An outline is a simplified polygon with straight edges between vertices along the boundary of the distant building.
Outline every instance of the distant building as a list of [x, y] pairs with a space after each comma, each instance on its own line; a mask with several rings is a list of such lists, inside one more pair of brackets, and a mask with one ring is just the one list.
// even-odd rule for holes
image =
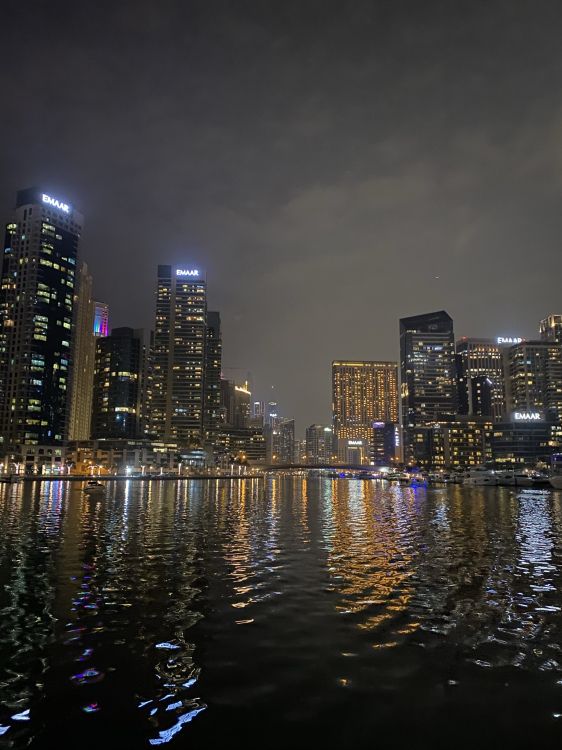
[[39, 189], [33, 188], [17, 192], [15, 212], [6, 227], [0, 287], [0, 445], [57, 445], [68, 439], [70, 424], [72, 361], [75, 315], [77, 256], [84, 218], [72, 205]]
[[[498, 343], [498, 339], [472, 338], [465, 337], [456, 342], [456, 357], [458, 392], [458, 413], [462, 415], [489, 416], [496, 420], [500, 420], [506, 411], [505, 360], [506, 346]], [[489, 390], [490, 403], [487, 402]]]
[[539, 325], [540, 339], [544, 341], [552, 342], [562, 344], [562, 315], [552, 314], [541, 320]]
[[73, 368], [71, 394], [70, 417], [68, 436], [68, 440], [87, 440], [90, 436], [92, 411], [93, 386], [95, 363], [95, 345], [96, 341], [93, 328], [94, 314], [94, 303], [92, 295], [92, 278], [85, 263], [80, 263], [77, 284], [77, 293], [75, 297], [75, 331], [73, 355]]
[[373, 449], [372, 456], [373, 462], [377, 465], [389, 465], [400, 461], [400, 429], [398, 423], [373, 422]]
[[543, 411], [550, 420], [562, 421], [562, 345], [554, 342], [546, 341], [524, 341], [509, 349], [510, 398], [509, 411], [522, 410]]
[[[509, 420], [494, 424], [491, 440], [491, 446], [494, 465], [498, 468], [514, 468], [528, 466], [534, 466], [539, 463], [550, 464], [551, 456], [559, 452], [562, 445], [562, 426], [546, 419], [544, 413], [532, 412], [514, 412]], [[538, 418], [526, 419], [531, 415]]]
[[204, 387], [204, 408], [203, 417], [205, 442], [212, 444], [221, 426], [221, 377], [222, 355], [222, 343], [220, 314], [215, 311], [207, 311]]
[[279, 453], [278, 462], [282, 464], [287, 464], [294, 463], [295, 459], [295, 424], [294, 419], [286, 419], [281, 421], [279, 428]]
[[221, 379], [221, 403], [223, 418], [223, 423], [228, 426], [240, 428], [246, 428], [250, 426], [251, 416], [251, 393], [246, 382], [238, 386], [233, 380]]
[[347, 451], [348, 440], [364, 440], [370, 447], [366, 454], [366, 461], [373, 456], [373, 426], [374, 422], [398, 423], [398, 371], [396, 362], [380, 361], [343, 361], [339, 360], [332, 363], [332, 398], [333, 432], [339, 453]]
[[456, 418], [447, 422], [434, 423], [430, 426], [410, 428], [410, 438], [416, 466], [426, 469], [459, 468], [481, 465], [491, 460], [490, 440], [493, 426], [491, 419], [486, 419], [468, 416]]
[[313, 465], [331, 463], [333, 455], [333, 428], [318, 424], [310, 425], [306, 430], [305, 447], [306, 463]]
[[204, 440], [203, 419], [205, 396], [204, 390], [205, 354], [207, 335], [207, 296], [205, 276], [201, 270], [192, 267], [159, 265], [153, 350], [151, 357], [151, 383], [149, 403], [149, 432], [160, 440], [176, 442], [182, 447], [201, 444]]
[[142, 332], [127, 328], [115, 328], [109, 336], [98, 338], [96, 344], [96, 355], [91, 436], [94, 439], [140, 438], [141, 382], [143, 367], [142, 355], [143, 351]]
[[109, 306], [105, 303], [94, 301], [94, 318], [93, 331], [95, 337], [106, 337], [109, 333]]
[[216, 461], [220, 464], [228, 463], [232, 460], [236, 459], [252, 464], [260, 464], [265, 462], [266, 458], [266, 441], [262, 430], [251, 428], [222, 427], [219, 431], [214, 445]]

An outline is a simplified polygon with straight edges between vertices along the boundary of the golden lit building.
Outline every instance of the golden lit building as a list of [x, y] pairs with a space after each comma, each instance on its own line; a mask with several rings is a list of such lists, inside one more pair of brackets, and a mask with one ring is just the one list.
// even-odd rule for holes
[[373, 443], [373, 423], [398, 423], [398, 369], [396, 361], [333, 361], [332, 366], [332, 404], [334, 437], [338, 442], [350, 440], [366, 440], [371, 447]]

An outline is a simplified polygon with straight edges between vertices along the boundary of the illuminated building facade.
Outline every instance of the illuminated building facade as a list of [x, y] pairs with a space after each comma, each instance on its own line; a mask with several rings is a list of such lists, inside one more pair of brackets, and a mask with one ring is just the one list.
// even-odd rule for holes
[[493, 425], [491, 419], [481, 419], [473, 417], [459, 417], [453, 420], [446, 422], [435, 423], [431, 426], [410, 428], [410, 436], [416, 465], [425, 469], [464, 468], [481, 465], [491, 460], [491, 449], [490, 444]]
[[[506, 349], [505, 345], [499, 344], [497, 339], [473, 338], [465, 337], [457, 341], [456, 348], [457, 382], [458, 388], [458, 413], [463, 415], [490, 416], [495, 420], [500, 420], [506, 412], [505, 355]], [[490, 403], [488, 405], [488, 390]]]
[[380, 361], [333, 361], [332, 366], [332, 398], [333, 432], [340, 453], [347, 445], [348, 440], [364, 440], [372, 449], [373, 441], [373, 426], [374, 422], [398, 423], [398, 371], [396, 362]]
[[552, 342], [562, 344], [562, 315], [552, 314], [541, 320], [539, 325], [540, 339], [544, 341]]
[[251, 418], [251, 392], [246, 381], [241, 385], [237, 385], [234, 381], [223, 379], [220, 381], [221, 393], [221, 404], [224, 424], [234, 427], [243, 428], [250, 426]]
[[151, 373], [149, 401], [149, 432], [161, 440], [177, 442], [182, 447], [201, 443], [204, 439], [203, 429], [205, 352], [207, 335], [207, 294], [205, 276], [199, 269], [159, 265], [156, 305], [156, 315], [150, 369]]
[[455, 352], [453, 322], [450, 316], [444, 311], [400, 319], [401, 382], [402, 412], [404, 426], [426, 426], [456, 414], [457, 401], [455, 384]]
[[4, 446], [17, 444], [42, 445], [60, 444], [68, 438], [71, 400], [70, 396], [78, 246], [84, 218], [69, 204], [38, 189], [32, 188], [17, 192], [15, 213], [6, 228], [0, 287], [0, 438]]
[[93, 326], [94, 316], [94, 301], [92, 295], [92, 278], [85, 263], [81, 263], [78, 274], [77, 293], [75, 297], [75, 327], [71, 397], [70, 420], [68, 435], [68, 440], [87, 440], [90, 436], [92, 411], [93, 386], [95, 362], [95, 339]]
[[310, 425], [306, 430], [305, 445], [306, 462], [311, 465], [320, 464], [328, 464], [332, 461], [333, 447], [333, 428], [318, 424]]
[[143, 333], [129, 328], [114, 328], [110, 335], [96, 339], [96, 354], [91, 435], [93, 439], [116, 438], [136, 438], [140, 436], [141, 430], [140, 422], [143, 363]]
[[103, 337], [109, 335], [109, 306], [105, 303], [94, 301], [94, 324], [93, 329], [95, 337]]
[[519, 420], [514, 418], [510, 421], [503, 421], [494, 425], [491, 440], [491, 446], [494, 465], [498, 468], [513, 468], [532, 467], [539, 463], [550, 465], [552, 455], [559, 452], [562, 445], [562, 428], [559, 424], [548, 421], [541, 414], [541, 419], [530, 421]]
[[457, 410], [457, 391], [454, 335], [452, 318], [444, 311], [437, 312], [400, 319], [401, 393], [402, 418], [405, 462], [419, 463], [422, 457], [416, 452], [419, 447], [419, 440], [414, 438], [412, 430], [416, 428], [430, 427], [441, 421], [453, 418]]
[[562, 421], [562, 345], [555, 342], [545, 341], [524, 341], [509, 348], [510, 399], [509, 411], [522, 410], [543, 410], [547, 417], [552, 420]]

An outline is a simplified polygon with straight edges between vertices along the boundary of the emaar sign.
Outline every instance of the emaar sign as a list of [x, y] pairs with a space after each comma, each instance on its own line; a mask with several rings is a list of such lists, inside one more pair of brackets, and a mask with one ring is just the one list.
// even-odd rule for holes
[[518, 344], [523, 342], [523, 339], [520, 337], [506, 337], [499, 336], [497, 339], [497, 345], [513, 345]]
[[199, 277], [200, 273], [199, 270], [195, 269], [184, 270], [182, 269], [177, 269], [176, 272], [176, 276], [179, 277]]
[[513, 414], [513, 421], [530, 422], [538, 422], [543, 421], [543, 416], [540, 412], [530, 411], [514, 411]]
[[66, 213], [70, 213], [70, 206], [67, 204], [46, 194], [42, 193], [42, 199], [43, 203], [47, 204], [56, 208]]

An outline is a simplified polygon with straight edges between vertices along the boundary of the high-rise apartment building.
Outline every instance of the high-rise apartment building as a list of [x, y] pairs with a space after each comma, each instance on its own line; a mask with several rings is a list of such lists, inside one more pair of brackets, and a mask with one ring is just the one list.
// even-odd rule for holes
[[455, 345], [452, 319], [444, 310], [432, 313], [400, 319], [401, 389], [402, 415], [404, 427], [429, 425], [455, 414], [457, 406], [455, 368]]
[[280, 422], [279, 429], [279, 447], [278, 462], [282, 464], [292, 464], [295, 460], [295, 424], [294, 419], [285, 419]]
[[92, 277], [85, 263], [81, 263], [77, 280], [77, 292], [75, 296], [75, 333], [74, 340], [70, 416], [68, 435], [68, 440], [88, 440], [90, 436], [92, 412], [92, 404], [95, 361], [95, 340], [94, 329], [95, 305], [92, 294]]
[[540, 338], [542, 341], [546, 341], [558, 343], [562, 343], [562, 315], [552, 314], [541, 320], [539, 326]]
[[140, 422], [143, 363], [143, 331], [124, 327], [114, 329], [110, 335], [96, 338], [96, 348], [91, 435], [92, 439], [121, 438], [136, 438], [140, 436]]
[[219, 312], [213, 311], [207, 311], [205, 363], [204, 384], [204, 408], [203, 417], [205, 442], [212, 444], [221, 426], [221, 377], [222, 355], [221, 321]]
[[78, 246], [84, 218], [72, 205], [39, 189], [32, 188], [17, 192], [15, 211], [6, 228], [0, 289], [0, 438], [4, 446], [20, 444], [59, 444], [68, 438], [71, 400], [70, 396]]
[[204, 439], [203, 419], [205, 400], [205, 378], [207, 327], [207, 297], [205, 276], [201, 270], [187, 267], [160, 265], [158, 269], [158, 279], [156, 305], [156, 315], [151, 362], [151, 390], [149, 407], [150, 433], [163, 440], [176, 442], [182, 447], [201, 443]]
[[373, 426], [374, 422], [398, 423], [398, 371], [396, 362], [360, 361], [333, 361], [332, 366], [332, 395], [333, 435], [338, 445], [347, 445], [347, 440], [362, 440], [373, 449]]
[[[456, 347], [457, 380], [458, 388], [458, 413], [464, 415], [490, 416], [495, 420], [500, 420], [506, 413], [506, 393], [504, 363], [504, 354], [506, 350], [497, 340], [481, 338], [470, 338], [464, 337], [457, 342]], [[490, 400], [490, 413], [483, 413], [487, 408], [487, 384], [485, 380], [489, 380]]]
[[549, 420], [562, 421], [562, 345], [554, 342], [546, 341], [525, 341], [509, 348], [510, 395], [509, 411], [521, 410], [542, 411]]

